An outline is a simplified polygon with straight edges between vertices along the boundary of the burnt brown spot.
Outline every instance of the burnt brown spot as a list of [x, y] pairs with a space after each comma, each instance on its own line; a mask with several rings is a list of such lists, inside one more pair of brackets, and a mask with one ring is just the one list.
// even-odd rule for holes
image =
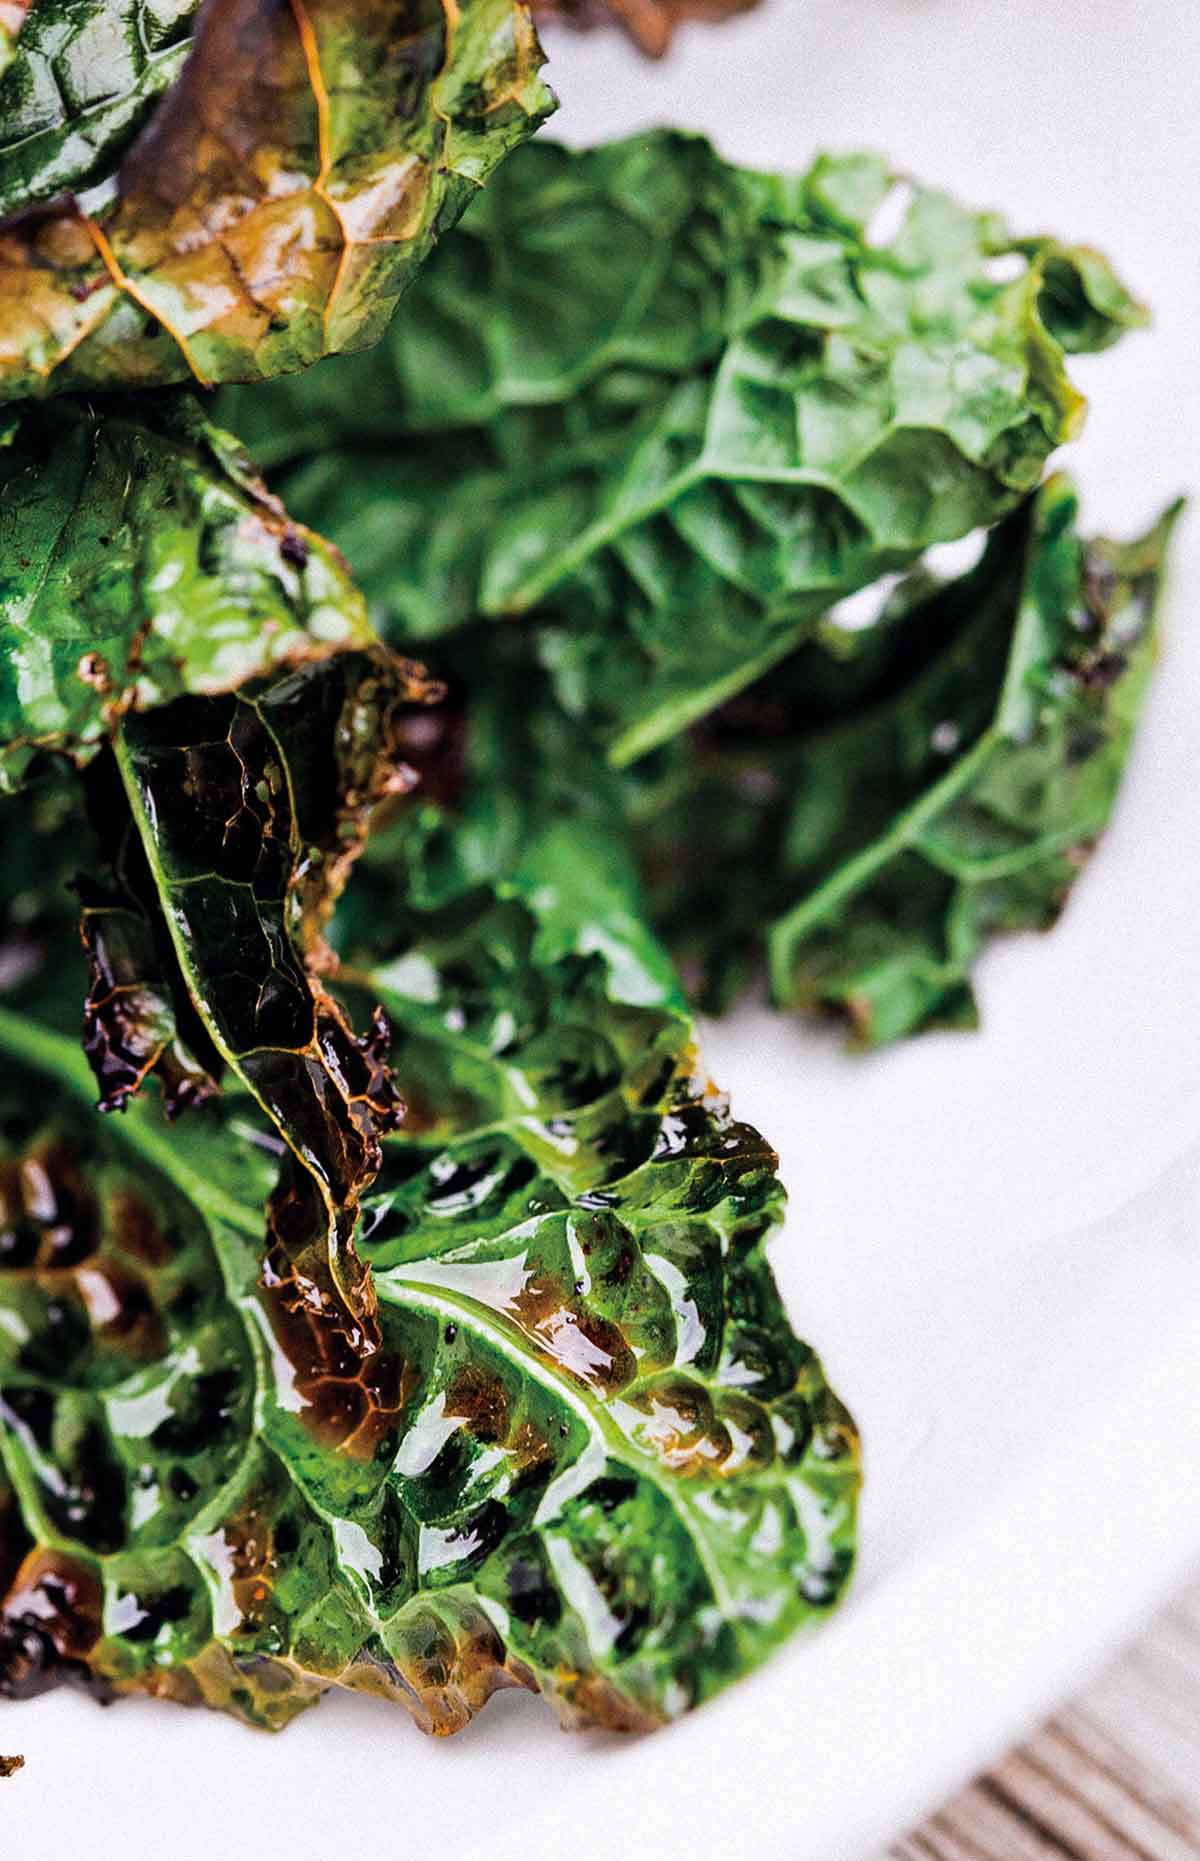
[[137, 910], [104, 898], [98, 888], [82, 880], [80, 934], [88, 965], [89, 981], [84, 1006], [83, 1048], [99, 1087], [98, 1109], [105, 1113], [121, 1110], [152, 1072], [161, 1077], [166, 1115], [171, 1119], [188, 1106], [205, 1102], [220, 1091], [215, 1078], [195, 1057], [179, 1036], [172, 976], [160, 953], [150, 922]]
[[279, 545], [281, 557], [292, 566], [302, 569], [306, 566], [309, 558], [309, 546], [303, 535], [294, 525], [288, 524], [284, 529]]
[[515, 1306], [516, 1319], [541, 1353], [586, 1387], [609, 1394], [623, 1387], [637, 1376], [637, 1363], [632, 1350], [619, 1328], [606, 1319], [583, 1308], [566, 1288], [549, 1278], [532, 1280], [521, 1292]]
[[38, 1237], [33, 1266], [40, 1270], [65, 1270], [79, 1265], [95, 1252], [99, 1239], [100, 1223], [96, 1199], [85, 1181], [75, 1149], [59, 1137], [52, 1135], [36, 1140], [18, 1160], [4, 1168], [0, 1197], [6, 1218], [15, 1218]]
[[624, 1734], [650, 1733], [664, 1723], [664, 1715], [624, 1693], [613, 1683], [596, 1671], [584, 1673], [561, 1673], [555, 1675], [555, 1697], [564, 1723], [571, 1729], [598, 1729]]
[[[277, 1340], [293, 1369], [296, 1389], [306, 1405], [305, 1420], [321, 1443], [365, 1460], [372, 1458], [395, 1433], [406, 1396], [405, 1366], [382, 1339], [370, 1276], [344, 1234], [336, 1248], [317, 1245], [313, 1238], [320, 1209], [315, 1182], [287, 1159], [268, 1207], [268, 1247], [258, 1285]], [[334, 1279], [330, 1261], [336, 1257], [351, 1274], [352, 1301]]]
[[506, 1445], [513, 1477], [511, 1490], [518, 1492], [547, 1482], [553, 1470], [553, 1454], [548, 1438], [527, 1418], [518, 1427]]
[[106, 1697], [110, 1690], [102, 1677], [93, 1674], [87, 1662], [101, 1633], [102, 1599], [98, 1578], [88, 1566], [59, 1553], [35, 1549], [23, 1561], [0, 1608], [0, 1695], [16, 1699], [28, 1699], [64, 1679]]
[[406, 1701], [419, 1728], [437, 1737], [460, 1731], [498, 1688], [529, 1684], [527, 1670], [508, 1664], [505, 1646], [493, 1624], [480, 1609], [468, 1603], [455, 1606], [452, 1624], [429, 1608], [416, 1606], [393, 1625], [388, 1635], [392, 1657], [412, 1696]]
[[720, 1475], [734, 1456], [734, 1439], [716, 1412], [706, 1388], [685, 1378], [665, 1378], [630, 1398], [630, 1405], [643, 1417], [635, 1432], [640, 1442], [655, 1453], [673, 1473], [684, 1476]]
[[169, 1262], [179, 1245], [176, 1236], [164, 1227], [156, 1213], [147, 1202], [130, 1187], [122, 1186], [110, 1191], [107, 1198], [107, 1225], [121, 1251], [134, 1257], [152, 1268], [161, 1268]]
[[446, 1414], [462, 1417], [477, 1440], [486, 1444], [500, 1441], [507, 1432], [509, 1420], [509, 1404], [507, 1392], [499, 1378], [476, 1366], [468, 1365], [459, 1370], [446, 1393]]

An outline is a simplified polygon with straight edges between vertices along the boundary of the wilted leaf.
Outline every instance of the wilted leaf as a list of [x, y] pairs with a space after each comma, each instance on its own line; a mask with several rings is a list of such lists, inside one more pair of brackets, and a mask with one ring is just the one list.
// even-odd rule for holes
[[542, 57], [526, 9], [512, 0], [215, 0], [160, 8], [133, 0], [45, 0], [26, 25], [0, 86], [0, 325], [0, 400], [102, 387], [260, 379], [378, 339], [418, 264], [498, 161], [542, 121], [553, 103], [536, 73]]
[[695, 1075], [689, 1028], [661, 956], [638, 922], [622, 859], [566, 819], [540, 839], [521, 874], [434, 913], [410, 909], [386, 846], [362, 870], [337, 927], [345, 990], [384, 996], [396, 1025], [392, 1064], [413, 1108], [363, 1201], [360, 1248], [376, 1293], [383, 1352], [396, 1373], [394, 1409], [360, 1454], [341, 1452], [327, 1427], [337, 1368], [280, 1352], [270, 1272], [260, 1278], [262, 1208], [280, 1149], [244, 1096], [192, 1113], [166, 1133], [152, 1100], [135, 1100], [122, 1120], [94, 1121], [84, 1065], [68, 1044], [3, 1014], [2, 1191], [10, 1238], [0, 1261], [0, 1394], [6, 1426], [0, 1492], [0, 1687], [18, 1697], [62, 1679], [222, 1706], [257, 1724], [280, 1725], [333, 1683], [400, 1700], [426, 1730], [457, 1730], [500, 1684], [540, 1687], [567, 1723], [645, 1729], [704, 1699], [838, 1601], [852, 1563], [858, 1470], [854, 1430], [810, 1351], [791, 1336], [762, 1250], [782, 1204], [771, 1151]]
[[400, 640], [439, 634], [475, 615], [535, 614], [563, 704], [602, 728], [617, 762], [639, 755], [780, 660], [838, 597], [1007, 512], [1039, 482], [1048, 453], [1078, 428], [1083, 403], [1065, 373], [1068, 351], [1101, 348], [1142, 316], [1098, 256], [1044, 239], [1016, 240], [994, 215], [969, 212], [932, 190], [910, 191], [876, 157], [823, 158], [794, 180], [754, 174], [723, 164], [704, 141], [661, 132], [577, 156], [544, 142], [518, 153], [431, 262], [407, 300], [403, 324], [378, 351], [267, 389], [233, 394], [226, 413], [299, 511], [337, 539]]
[[705, 1006], [722, 1006], [768, 948], [774, 998], [781, 1007], [835, 1006], [849, 1014], [858, 1041], [876, 1045], [929, 1024], [975, 1022], [968, 972], [989, 932], [1052, 924], [1112, 809], [1156, 650], [1155, 613], [1174, 510], [1145, 537], [1128, 545], [1078, 539], [1076, 493], [1056, 477], [993, 535], [978, 568], [938, 588], [921, 581], [900, 590], [873, 629], [845, 636], [843, 659], [802, 652], [637, 774], [632, 807], [657, 920]]
[[[110, 870], [119, 880], [123, 955], [130, 918], [146, 920], [140, 947], [159, 959], [155, 974], [133, 976], [170, 1111], [207, 1093], [186, 1072], [181, 1095], [176, 1054], [180, 1015], [192, 1017], [203, 1039], [190, 1052], [211, 1050], [249, 1089], [287, 1146], [268, 1212], [264, 1269], [281, 1348], [302, 1379], [318, 1365], [329, 1407], [324, 1426], [340, 1446], [367, 1456], [395, 1401], [393, 1369], [382, 1346], [372, 1288], [352, 1245], [361, 1196], [380, 1166], [380, 1135], [400, 1123], [404, 1108], [385, 1065], [386, 1031], [377, 1025], [358, 1039], [321, 978], [330, 963], [323, 928], [366, 835], [370, 811], [385, 795], [404, 792], [415, 779], [396, 752], [396, 718], [403, 708], [434, 695], [418, 668], [380, 651], [339, 655], [220, 698], [188, 699], [127, 720], [116, 739], [116, 762], [134, 824]], [[89, 1021], [116, 1038], [89, 1044], [107, 1104], [121, 1104], [140, 1082], [141, 1053], [131, 1051], [122, 998], [110, 991], [97, 1004], [94, 967]], [[164, 1029], [160, 1005], [165, 995], [175, 1020]]]
[[21, 411], [8, 444], [0, 448], [0, 789], [18, 786], [37, 750], [57, 749], [86, 758], [128, 708], [159, 704], [181, 694], [221, 692], [270, 669], [373, 640], [363, 604], [337, 551], [290, 520], [232, 439], [206, 421], [186, 396], [107, 402], [103, 412], [70, 400]]
[[668, 51], [676, 28], [689, 19], [716, 22], [751, 9], [758, 0], [535, 0], [535, 12], [539, 15], [562, 18], [575, 27], [586, 28], [611, 19], [623, 26], [644, 53], [652, 57], [660, 57]]

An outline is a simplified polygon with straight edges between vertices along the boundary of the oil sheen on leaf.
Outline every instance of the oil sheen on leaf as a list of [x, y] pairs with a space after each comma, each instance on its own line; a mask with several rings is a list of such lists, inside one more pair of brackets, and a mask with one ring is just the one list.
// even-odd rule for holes
[[[378, 649], [370, 653], [344, 653], [220, 698], [187, 699], [126, 721], [116, 741], [116, 760], [144, 860], [125, 866], [127, 902], [145, 912], [148, 942], [165, 923], [165, 971], [176, 973], [175, 999], [272, 1120], [286, 1149], [268, 1211], [264, 1269], [281, 1349], [324, 1396], [323, 1430], [342, 1451], [367, 1456], [398, 1401], [398, 1369], [382, 1345], [372, 1285], [352, 1244], [362, 1194], [380, 1168], [380, 1135], [400, 1123], [404, 1109], [386, 1065], [386, 1030], [377, 1022], [358, 1039], [321, 978], [330, 961], [323, 928], [365, 837], [370, 811], [385, 795], [405, 792], [415, 778], [396, 752], [396, 714], [433, 695], [419, 669]], [[179, 1102], [174, 1072], [165, 1081], [169, 1110]], [[156, 1013], [148, 1032], [160, 1037]], [[100, 1073], [111, 1102], [110, 1076]]]
[[20, 411], [0, 456], [0, 790], [18, 786], [39, 751], [61, 750], [85, 759], [107, 738], [115, 720], [132, 707], [151, 707], [183, 694], [219, 693], [277, 666], [308, 660], [373, 639], [363, 603], [338, 552], [289, 519], [233, 440], [209, 423], [186, 396], [87, 404], [67, 400]]
[[215, 0], [160, 6], [139, 0], [47, 0], [36, 8], [0, 77], [0, 383], [0, 401], [106, 387], [260, 379], [378, 339], [416, 268], [498, 161], [541, 122], [553, 103], [537, 75], [541, 54], [526, 8], [512, 0]]
[[995, 522], [1037, 485], [1049, 452], [1078, 429], [1084, 403], [1067, 378], [1068, 353], [1103, 348], [1143, 315], [1096, 253], [1013, 236], [995, 215], [968, 211], [933, 189], [910, 188], [875, 157], [826, 158], [792, 179], [746, 172], [722, 163], [705, 141], [663, 132], [577, 155], [541, 142], [517, 154], [420, 276], [399, 327], [378, 351], [231, 399], [226, 413], [297, 510], [336, 538], [401, 640], [438, 635], [476, 616], [532, 614], [563, 705], [604, 732], [615, 761], [635, 758], [744, 685], [793, 648], [837, 598], [911, 562], [929, 546]]
[[359, 1247], [372, 1277], [385, 1353], [399, 1367], [395, 1409], [364, 1455], [341, 1452], [327, 1434], [321, 1384], [280, 1349], [269, 1278], [261, 1273], [262, 1207], [278, 1169], [278, 1143], [246, 1098], [194, 1111], [167, 1132], [153, 1100], [136, 1099], [121, 1120], [95, 1121], [84, 1063], [64, 1040], [2, 1015], [5, 1251], [0, 1259], [0, 1394], [5, 1422], [0, 1480], [0, 1687], [16, 1698], [68, 1679], [104, 1693], [145, 1690], [277, 1727], [333, 1684], [400, 1701], [426, 1731], [458, 1730], [500, 1685], [541, 1689], [566, 1723], [645, 1730], [703, 1700], [837, 1603], [852, 1564], [858, 1469], [856, 1434], [811, 1351], [791, 1334], [762, 1251], [783, 1201], [771, 1151], [695, 1073], [689, 1025], [647, 932], [605, 946], [611, 917], [575, 916], [536, 856], [518, 887], [485, 888], [445, 912], [397, 912], [382, 931], [372, 905], [397, 883], [391, 862], [365, 869], [367, 906], [338, 927], [345, 991], [383, 995], [395, 1024], [392, 1065], [412, 1108], [364, 1199]]

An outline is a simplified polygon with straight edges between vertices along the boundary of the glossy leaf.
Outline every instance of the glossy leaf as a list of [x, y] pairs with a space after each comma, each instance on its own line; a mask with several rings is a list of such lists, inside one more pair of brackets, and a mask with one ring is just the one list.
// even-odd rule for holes
[[610, 20], [620, 24], [644, 53], [652, 57], [662, 57], [669, 49], [675, 32], [681, 24], [691, 19], [716, 22], [745, 11], [757, 4], [757, 0], [535, 0], [535, 12], [539, 15], [562, 18], [576, 28], [586, 28]]
[[1101, 348], [1142, 316], [1098, 255], [1047, 239], [1017, 240], [995, 215], [969, 212], [936, 191], [907, 188], [875, 157], [822, 158], [796, 179], [754, 174], [723, 164], [704, 141], [661, 132], [580, 155], [540, 142], [517, 155], [427, 267], [388, 343], [372, 354], [229, 400], [227, 412], [297, 509], [337, 538], [399, 639], [427, 638], [482, 614], [535, 614], [563, 704], [604, 731], [617, 762], [638, 756], [784, 657], [838, 597], [1011, 510], [1039, 481], [1049, 452], [1078, 429], [1084, 403], [1067, 378], [1068, 353]]
[[[66, 1042], [2, 1015], [5, 1243], [0, 1259], [0, 1394], [5, 1420], [0, 1498], [0, 1688], [19, 1698], [62, 1679], [222, 1706], [259, 1725], [280, 1725], [334, 1683], [401, 1701], [425, 1730], [453, 1732], [502, 1684], [540, 1688], [567, 1723], [643, 1730], [701, 1701], [837, 1602], [852, 1563], [858, 1468], [854, 1430], [810, 1351], [790, 1334], [762, 1250], [782, 1203], [771, 1151], [693, 1073], [689, 1028], [659, 958], [615, 953], [584, 910], [570, 930], [564, 891], [550, 897], [536, 859], [520, 888], [483, 891], [450, 913], [397, 912], [383, 944], [358, 941], [372, 908], [339, 924], [347, 991], [383, 992], [396, 1019], [393, 1065], [414, 1107], [364, 1200], [360, 1245], [376, 1289], [384, 1350], [397, 1368], [394, 1409], [366, 1455], [338, 1451], [327, 1431], [326, 1371], [281, 1353], [269, 1279], [260, 1278], [261, 1204], [277, 1171], [278, 1145], [245, 1097], [193, 1111], [166, 1133], [153, 1100], [134, 1100], [123, 1119], [95, 1122], [84, 1065]], [[368, 902], [397, 882], [383, 861], [366, 870]]]
[[10, 50], [11, 67], [0, 90], [0, 214], [7, 216], [71, 193], [86, 196], [90, 188], [110, 186], [123, 156], [159, 100], [178, 75], [190, 50], [198, 0], [36, 0]]
[[44, 0], [20, 36], [0, 88], [0, 400], [109, 387], [260, 379], [378, 339], [416, 268], [498, 161], [537, 127], [553, 102], [536, 74], [542, 57], [527, 12], [516, 0], [219, 0], [152, 5], [138, 0]]
[[[140, 1082], [146, 1056], [129, 1039], [124, 1005], [131, 980], [141, 1012], [142, 1044], [163, 1073], [168, 1110], [210, 1095], [194, 1073], [201, 1070], [205, 1045], [232, 1068], [273, 1122], [287, 1149], [268, 1209], [264, 1267], [282, 1350], [303, 1366], [312, 1357], [338, 1399], [324, 1419], [328, 1432], [344, 1450], [369, 1455], [375, 1431], [384, 1425], [393, 1371], [383, 1351], [372, 1286], [354, 1250], [353, 1236], [364, 1189], [380, 1167], [380, 1136], [404, 1115], [385, 1061], [386, 1030], [377, 1025], [358, 1039], [321, 975], [329, 967], [323, 927], [365, 838], [370, 811], [386, 794], [403, 793], [414, 779], [396, 752], [395, 717], [434, 694], [418, 668], [382, 653], [344, 653], [220, 698], [189, 699], [125, 721], [115, 743], [116, 763], [137, 831], [132, 855], [119, 863], [118, 958], [128, 957], [128, 922], [143, 917], [145, 930], [131, 960], [160, 958], [155, 973], [139, 969], [95, 1006], [95, 961], [90, 1023], [113, 1038], [93, 1041], [104, 1104], [120, 1104]], [[180, 1016], [195, 1018], [202, 1035], [200, 1069], [185, 1051], [181, 1079]]]
[[77, 1039], [87, 974], [77, 932], [81, 905], [73, 887], [86, 843], [78, 780], [65, 760], [46, 758], [19, 795], [0, 795], [0, 845], [3, 849], [4, 883], [0, 890], [0, 1006], [30, 1016], [57, 1031]]
[[1052, 924], [1113, 808], [1156, 652], [1156, 609], [1174, 510], [1145, 537], [1127, 544], [1079, 540], [1076, 495], [1066, 479], [1056, 478], [992, 536], [978, 568], [937, 588], [922, 580], [898, 591], [874, 628], [844, 636], [843, 658], [802, 653], [707, 722], [690, 740], [641, 768], [632, 807], [656, 918], [703, 1004], [722, 1006], [768, 949], [774, 999], [785, 1008], [834, 1007], [848, 1014], [857, 1042], [875, 1045], [932, 1024], [975, 1024], [969, 972], [989, 933]]
[[39, 751], [64, 750], [80, 758], [92, 754], [124, 711], [167, 702], [178, 695], [218, 693], [278, 666], [316, 658], [373, 639], [363, 603], [337, 551], [289, 519], [236, 444], [182, 396], [94, 405], [68, 400], [20, 411], [0, 452], [0, 789], [17, 787]]

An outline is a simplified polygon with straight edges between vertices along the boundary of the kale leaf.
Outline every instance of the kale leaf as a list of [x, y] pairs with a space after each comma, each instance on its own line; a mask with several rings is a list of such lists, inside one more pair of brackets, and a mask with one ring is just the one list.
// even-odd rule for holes
[[287, 517], [235, 441], [211, 424], [187, 396], [160, 396], [90, 405], [69, 399], [23, 409], [12, 417], [8, 443], [0, 448], [0, 790], [16, 788], [39, 752], [62, 750], [85, 760], [108, 738], [114, 718], [183, 695], [221, 692], [274, 668], [373, 641], [364, 605], [337, 551]]
[[723, 1007], [767, 949], [774, 1000], [783, 1008], [833, 1007], [847, 1013], [857, 1042], [873, 1046], [928, 1025], [975, 1025], [976, 1011], [968, 975], [981, 945], [992, 931], [1048, 926], [1055, 920], [1112, 810], [1157, 650], [1157, 607], [1175, 508], [1137, 541], [1080, 540], [1075, 489], [1060, 475], [994, 533], [977, 568], [940, 586], [920, 577], [898, 588], [873, 628], [844, 636], [841, 658], [804, 650], [631, 775], [629, 802], [655, 918], [702, 1005]]
[[[30, 749], [10, 872], [16, 883], [0, 928], [0, 1508], [0, 1690], [18, 1698], [61, 1680], [210, 1704], [274, 1727], [337, 1684], [400, 1700], [427, 1731], [452, 1732], [506, 1683], [543, 1690], [566, 1723], [645, 1730], [701, 1702], [838, 1603], [854, 1563], [858, 1437], [811, 1350], [792, 1334], [763, 1251], [784, 1202], [772, 1150], [730, 1111], [698, 1066], [692, 1023], [668, 961], [645, 923], [615, 776], [542, 691], [529, 711], [529, 744], [502, 724], [534, 690], [522, 661], [487, 669], [497, 630], [484, 627], [477, 666], [496, 727], [463, 737], [461, 703], [369, 638], [189, 690], [188, 680], [100, 712], [81, 768], [65, 731]], [[257, 553], [246, 567], [199, 534], [213, 513], [170, 506], [175, 543], [161, 587], [176, 589], [178, 559], [201, 564], [206, 602], [260, 585]], [[88, 971], [84, 1052], [39, 1015], [82, 977], [63, 880], [87, 862], [78, 890]], [[189, 473], [230, 444], [191, 411], [163, 403]], [[95, 457], [114, 441], [103, 422], [62, 402], [51, 415]], [[236, 525], [266, 522], [241, 485]], [[543, 762], [517, 793], [519, 758]]]
[[542, 654], [566, 708], [601, 729], [617, 763], [639, 756], [785, 657], [838, 597], [913, 562], [927, 547], [997, 521], [1038, 484], [1048, 454], [1078, 428], [1084, 404], [1067, 377], [1067, 355], [1105, 346], [1143, 317], [1099, 255], [1046, 239], [1015, 239], [995, 215], [966, 211], [943, 194], [903, 183], [876, 157], [821, 158], [795, 179], [751, 173], [724, 164], [703, 140], [664, 132], [576, 155], [543, 141], [519, 152], [429, 263], [407, 301], [403, 327], [375, 352], [227, 399], [225, 411], [297, 510], [336, 537], [397, 639], [426, 639], [482, 615], [536, 615]]
[[553, 104], [536, 73], [542, 58], [527, 10], [516, 0], [298, 0], [266, 7], [256, 0], [153, 6], [137, 0], [44, 0], [27, 21], [0, 79], [0, 401], [70, 390], [260, 379], [378, 339], [419, 263], [500, 159], [536, 128]]
[[[232, 1092], [167, 1129], [155, 1100], [136, 1098], [120, 1120], [95, 1121], [83, 1059], [61, 1038], [2, 1012], [5, 1247], [0, 1263], [0, 1400], [5, 1424], [0, 1479], [0, 1688], [19, 1698], [61, 1680], [210, 1704], [276, 1727], [335, 1684], [399, 1700], [426, 1731], [455, 1731], [503, 1684], [540, 1689], [568, 1724], [644, 1730], [702, 1701], [838, 1602], [853, 1562], [858, 1463], [856, 1433], [813, 1356], [790, 1332], [762, 1249], [782, 1210], [773, 1154], [697, 1074], [689, 1022], [630, 893], [628, 934], [571, 902], [561, 836], [513, 887], [482, 888], [447, 912], [410, 912], [390, 859], [368, 864], [345, 898], [343, 991], [383, 997], [393, 1021], [392, 1066], [411, 1113], [383, 1142], [380, 1176], [363, 1192], [359, 1250], [372, 1283], [380, 1338], [368, 1403], [353, 1360], [328, 1361], [310, 1305], [282, 1315], [262, 1255], [262, 1201], [271, 1194], [281, 1147], [248, 1095]], [[572, 849], [584, 896], [592, 891], [593, 829]]]

